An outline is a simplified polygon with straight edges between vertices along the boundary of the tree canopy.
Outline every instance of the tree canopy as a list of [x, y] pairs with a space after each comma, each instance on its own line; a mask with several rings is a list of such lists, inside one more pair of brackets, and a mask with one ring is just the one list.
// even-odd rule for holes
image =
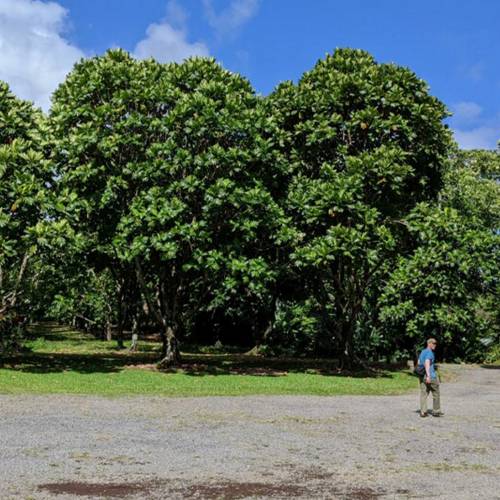
[[158, 332], [163, 342], [162, 367], [180, 360], [179, 342], [226, 343], [275, 354], [326, 355], [340, 358], [344, 366], [384, 356], [394, 359], [410, 355], [425, 336], [440, 336], [447, 357], [479, 359], [498, 338], [499, 242], [499, 151], [458, 151], [444, 122], [448, 114], [444, 104], [430, 94], [427, 84], [406, 67], [379, 63], [362, 50], [338, 49], [321, 60], [296, 83], [283, 82], [268, 97], [257, 96], [248, 79], [226, 70], [212, 58], [192, 58], [181, 63], [161, 64], [153, 60], [137, 60], [121, 49], [79, 61], [54, 94], [48, 117], [12, 95], [5, 84], [0, 84], [0, 317], [3, 343], [14, 329], [13, 319], [22, 304], [26, 318], [67, 320], [118, 341], [118, 348], [129, 333]]
[[32, 276], [32, 265], [37, 249], [34, 229], [41, 219], [45, 184], [48, 180], [48, 169], [40, 145], [43, 127], [43, 117], [30, 103], [17, 99], [10, 91], [6, 83], [0, 82], [0, 350], [8, 350], [16, 340], [13, 335], [19, 328], [24, 314], [29, 312], [30, 305], [28, 292]]
[[434, 199], [441, 186], [444, 166], [451, 141], [443, 120], [446, 116], [444, 105], [428, 94], [427, 86], [408, 69], [386, 64], [378, 64], [367, 52], [356, 50], [339, 50], [323, 59], [295, 85], [288, 83], [281, 85], [271, 97], [271, 108], [282, 134], [283, 150], [290, 166], [290, 173], [286, 209], [301, 236], [296, 242], [290, 258], [297, 271], [304, 299], [312, 303], [320, 320], [317, 326], [324, 331], [323, 338], [329, 339], [349, 364], [355, 355], [354, 337], [364, 314], [373, 315], [368, 300], [371, 288], [380, 284], [388, 268], [405, 245], [406, 233], [401, 227], [406, 217], [418, 201]]

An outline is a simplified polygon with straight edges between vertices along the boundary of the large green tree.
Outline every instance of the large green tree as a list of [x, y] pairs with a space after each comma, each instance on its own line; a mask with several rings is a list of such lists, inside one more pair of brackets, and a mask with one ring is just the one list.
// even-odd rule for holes
[[371, 55], [361, 50], [339, 49], [316, 64], [312, 70], [304, 74], [297, 85], [286, 83], [279, 86], [271, 97], [272, 118], [280, 129], [277, 139], [290, 166], [290, 179], [286, 209], [300, 235], [290, 258], [300, 282], [298, 289], [306, 300], [315, 305], [319, 324], [347, 366], [355, 357], [354, 337], [366, 307], [370, 289], [378, 286], [380, 274], [396, 257], [405, 239], [402, 220], [419, 201], [433, 199], [441, 188], [443, 165], [449, 150], [450, 136], [443, 123], [446, 113], [445, 106], [429, 94], [427, 85], [408, 69], [391, 64], [378, 64]]
[[149, 169], [147, 146], [162, 136], [160, 118], [167, 112], [164, 103], [156, 99], [154, 88], [162, 72], [162, 66], [152, 60], [137, 61], [121, 50], [112, 50], [103, 56], [86, 59], [79, 62], [54, 94], [50, 117], [52, 147], [58, 191], [55, 217], [67, 220], [73, 229], [78, 242], [81, 264], [99, 273], [106, 268], [114, 279], [117, 309], [112, 315], [117, 317], [117, 335], [119, 347], [123, 345], [123, 329], [134, 313], [131, 306], [137, 303], [137, 286], [134, 267], [119, 257], [114, 241], [119, 223], [137, 192], [144, 171]]
[[273, 266], [277, 248], [290, 237], [282, 225], [284, 214], [274, 199], [280, 191], [282, 165], [274, 147], [273, 126], [247, 80], [225, 70], [211, 59], [193, 59], [181, 64], [162, 65], [152, 61], [136, 61], [123, 51], [110, 51], [103, 56], [81, 61], [54, 95], [50, 119], [59, 194], [56, 215], [69, 221], [79, 240], [84, 261], [97, 272], [107, 268], [116, 281], [118, 329], [122, 330], [130, 308], [138, 315], [138, 290], [146, 303], [145, 308], [161, 327], [165, 365], [179, 360], [177, 337], [206, 313], [236, 320], [241, 315], [254, 326], [256, 340], [273, 314], [273, 290], [276, 286], [276, 272]]
[[[272, 126], [247, 80], [224, 69], [213, 60], [197, 58], [165, 67], [163, 76], [154, 89], [156, 101], [162, 103], [165, 112], [159, 120], [163, 134], [147, 146], [147, 160], [141, 172], [141, 184], [128, 213], [120, 222], [120, 234], [116, 241], [124, 259], [135, 263], [139, 281], [148, 300], [149, 306], [164, 327], [164, 365], [178, 361], [177, 337], [186, 330], [186, 325], [201, 312], [219, 314], [237, 323], [254, 322], [256, 343], [273, 315], [273, 291], [276, 287], [277, 272], [275, 264], [280, 247], [290, 239], [290, 231], [284, 223], [284, 211], [274, 200], [281, 188], [282, 170], [273, 142]], [[208, 321], [203, 327], [208, 330], [213, 327]]]
[[48, 178], [47, 164], [40, 146], [41, 139], [44, 128], [42, 114], [33, 108], [31, 103], [17, 99], [9, 90], [8, 85], [0, 81], [0, 351], [8, 348], [17, 317], [29, 314], [29, 292], [30, 283], [33, 279], [33, 262], [36, 258], [37, 242], [33, 230], [42, 217], [42, 210]]
[[407, 226], [413, 248], [407, 254], [402, 253], [380, 296], [381, 316], [384, 334], [392, 349], [398, 348], [402, 352], [412, 351], [415, 345], [422, 345], [425, 337], [438, 336], [447, 357], [454, 358], [480, 360], [486, 352], [480, 340], [488, 345], [499, 338], [498, 296], [500, 277], [500, 186], [498, 182], [500, 171], [500, 155], [493, 151], [458, 151], [451, 156], [444, 178], [444, 186], [436, 203], [419, 205], [407, 218]]

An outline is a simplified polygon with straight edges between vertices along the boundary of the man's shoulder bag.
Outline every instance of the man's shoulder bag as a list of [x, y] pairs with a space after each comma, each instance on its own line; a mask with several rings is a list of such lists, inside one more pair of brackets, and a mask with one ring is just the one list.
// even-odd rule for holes
[[420, 377], [423, 377], [426, 373], [425, 366], [417, 364], [415, 368], [414, 369], [414, 374]]

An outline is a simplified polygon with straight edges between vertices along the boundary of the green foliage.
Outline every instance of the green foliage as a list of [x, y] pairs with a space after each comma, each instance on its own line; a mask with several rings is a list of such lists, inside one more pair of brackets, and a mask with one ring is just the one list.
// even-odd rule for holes
[[[79, 274], [73, 273], [57, 283], [52, 295], [53, 299], [44, 312], [43, 318], [59, 321], [62, 324], [75, 324], [93, 332], [102, 334], [116, 322], [117, 303], [116, 291], [114, 281], [107, 270], [102, 271], [96, 274], [91, 268]], [[54, 274], [51, 279], [47, 279], [48, 282], [53, 282]]]
[[29, 282], [33, 279], [32, 262], [36, 259], [37, 243], [32, 231], [40, 219], [45, 198], [44, 182], [47, 178], [47, 166], [39, 146], [44, 127], [43, 119], [40, 113], [34, 109], [30, 103], [16, 99], [5, 83], [0, 82], [0, 352], [8, 350], [19, 345], [22, 332], [23, 316], [29, 314]]
[[354, 358], [354, 334], [363, 314], [367, 313], [367, 298], [372, 287], [376, 287], [383, 271], [397, 257], [403, 237], [399, 221], [421, 200], [432, 199], [440, 188], [444, 163], [450, 143], [450, 135], [442, 123], [446, 113], [443, 105], [428, 94], [426, 84], [405, 68], [377, 63], [364, 51], [342, 49], [323, 59], [295, 85], [288, 83], [281, 85], [270, 98], [272, 115], [280, 130], [280, 144], [290, 166], [291, 181], [289, 185], [286, 209], [299, 233], [291, 257], [291, 263], [296, 268], [300, 287], [321, 306], [322, 327], [327, 329], [333, 345], [349, 364]]
[[267, 344], [261, 348], [263, 352], [275, 355], [299, 356], [310, 356], [332, 354], [328, 335], [325, 327], [322, 323], [321, 306], [312, 298], [308, 298], [302, 301], [292, 300], [277, 303], [276, 316], [272, 331], [265, 340]]
[[379, 64], [365, 51], [340, 48], [320, 61], [296, 83], [284, 82], [267, 98], [257, 97], [247, 79], [225, 70], [212, 59], [194, 58], [179, 64], [161, 64], [153, 60], [138, 61], [121, 49], [80, 61], [55, 93], [49, 120], [0, 85], [0, 332], [3, 349], [19, 346], [25, 317], [70, 322], [101, 335], [115, 329], [119, 347], [123, 347], [123, 331], [161, 330], [164, 359], [176, 360], [177, 338], [189, 342], [239, 344], [278, 354], [309, 356], [325, 354], [341, 358], [344, 364], [386, 356], [395, 360], [406, 356], [429, 335], [438, 336], [447, 358], [481, 360], [499, 342], [499, 293], [500, 153], [491, 151], [457, 151], [442, 120], [448, 115], [443, 104], [429, 94], [427, 85], [408, 69], [391, 64]]
[[115, 258], [112, 243], [118, 223], [135, 191], [137, 170], [147, 160], [144, 146], [158, 130], [158, 120], [154, 118], [162, 106], [151, 93], [158, 77], [160, 66], [151, 60], [137, 62], [122, 50], [108, 51], [104, 56], [81, 60], [54, 94], [50, 118], [53, 146], [53, 158], [60, 191], [57, 208], [84, 234], [87, 247], [97, 249], [96, 259], [103, 259], [104, 263]]
[[485, 362], [488, 363], [499, 365], [500, 363], [500, 343], [497, 342], [495, 345], [491, 346], [489, 350], [488, 350], [484, 359]]
[[498, 292], [500, 260], [499, 212], [500, 204], [500, 188], [495, 178], [498, 172], [498, 154], [491, 152], [460, 152], [452, 161], [445, 177], [445, 185], [440, 195], [440, 205], [419, 205], [406, 219], [413, 249], [408, 255], [401, 255], [380, 297], [381, 312], [380, 317], [386, 334], [393, 342], [410, 350], [411, 345], [421, 345], [426, 337], [437, 336], [443, 344], [447, 358], [481, 360], [484, 356], [485, 348], [498, 340], [499, 319], [498, 314]]
[[225, 318], [243, 316], [242, 321], [269, 307], [277, 274], [273, 265], [275, 252], [291, 236], [282, 228], [284, 213], [271, 194], [280, 186], [280, 173], [271, 140], [265, 138], [267, 119], [248, 82], [241, 77], [224, 70], [211, 59], [191, 59], [183, 63], [166, 66], [160, 83], [154, 89], [157, 101], [162, 102], [167, 112], [159, 118], [162, 134], [149, 144], [145, 155], [151, 160], [146, 171], [140, 171], [141, 181], [128, 213], [121, 220], [115, 243], [122, 258], [139, 266], [148, 285], [148, 294], [160, 296], [160, 309], [165, 325], [176, 331], [183, 328], [189, 320], [203, 312], [223, 311]]
[[466, 221], [469, 226], [494, 231], [500, 229], [500, 150], [494, 151], [487, 151], [478, 150], [474, 151], [457, 151], [452, 157], [446, 173], [444, 186], [441, 195], [442, 204], [452, 207], [458, 211]]
[[83, 261], [87, 268], [74, 277], [81, 286], [91, 269], [94, 280], [100, 281], [106, 271], [105, 286], [100, 283], [95, 292], [84, 285], [70, 299], [74, 305], [65, 304], [76, 312], [76, 305], [82, 306], [79, 315], [90, 314], [93, 324], [117, 322], [118, 347], [123, 345], [122, 334], [124, 327], [137, 316], [138, 292], [133, 267], [118, 256], [118, 250], [114, 242], [121, 219], [126, 215], [143, 179], [152, 173], [153, 162], [147, 155], [147, 146], [163, 134], [159, 118], [168, 111], [154, 93], [154, 88], [161, 83], [162, 66], [151, 60], [138, 62], [121, 50], [113, 50], [102, 56], [84, 60], [78, 63], [55, 93], [50, 115], [52, 155], [57, 179], [57, 196], [54, 219], [68, 222], [72, 232], [70, 259]]

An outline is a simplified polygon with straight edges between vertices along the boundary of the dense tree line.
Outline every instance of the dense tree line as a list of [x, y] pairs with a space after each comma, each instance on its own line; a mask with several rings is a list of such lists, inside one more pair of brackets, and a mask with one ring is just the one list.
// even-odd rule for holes
[[16, 346], [26, 320], [57, 319], [114, 339], [121, 348], [127, 333], [159, 332], [162, 340], [161, 362], [166, 365], [179, 362], [179, 342], [238, 345], [273, 354], [336, 356], [346, 365], [383, 356], [396, 359], [410, 355], [426, 336], [439, 336], [449, 359], [481, 359], [498, 338], [499, 240], [500, 192], [499, 188], [500, 154], [492, 151], [459, 152], [445, 124], [446, 107], [428, 92], [427, 85], [407, 68], [378, 63], [364, 50], [339, 49], [319, 62], [296, 83], [285, 82], [266, 98], [257, 96], [247, 79], [225, 70], [212, 59], [196, 58], [173, 64], [136, 60], [120, 49], [79, 62], [54, 94], [48, 117], [13, 96], [4, 83], [0, 87], [0, 332], [3, 351]]

